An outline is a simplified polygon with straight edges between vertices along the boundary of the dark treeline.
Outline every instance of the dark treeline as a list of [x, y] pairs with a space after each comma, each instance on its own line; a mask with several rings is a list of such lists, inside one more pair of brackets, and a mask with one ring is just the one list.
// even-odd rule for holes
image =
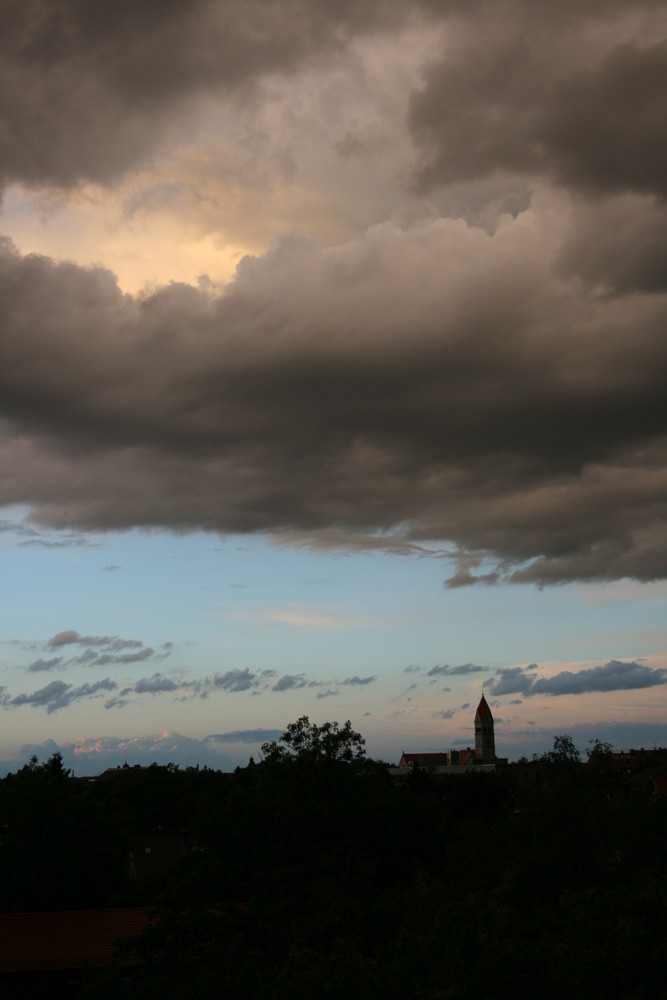
[[[269, 746], [262, 762], [231, 773], [161, 767], [123, 769], [92, 783], [69, 776], [56, 753], [45, 765], [33, 762], [0, 782], [2, 910], [24, 911], [146, 905], [156, 919], [137, 944], [142, 963], [127, 983], [112, 969], [90, 986], [90, 996], [219, 996], [280, 1000], [296, 997], [415, 998], [579, 997], [653, 998], [665, 967], [667, 899], [667, 803], [650, 780], [632, 781], [614, 772], [603, 744], [584, 766], [560, 752], [491, 773], [439, 778], [418, 771], [399, 781], [390, 777], [384, 765], [365, 759], [352, 731], [335, 729], [342, 740], [328, 753], [322, 740]], [[160, 877], [130, 879], [127, 858], [137, 837], [167, 835], [187, 831], [188, 850]], [[653, 771], [659, 773], [665, 762], [658, 753]]]

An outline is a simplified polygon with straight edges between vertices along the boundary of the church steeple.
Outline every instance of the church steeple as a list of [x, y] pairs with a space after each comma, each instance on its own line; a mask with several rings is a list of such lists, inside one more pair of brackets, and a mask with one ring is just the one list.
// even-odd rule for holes
[[494, 720], [490, 709], [483, 693], [475, 715], [474, 725], [475, 729], [475, 755], [478, 763], [495, 763], [495, 749]]

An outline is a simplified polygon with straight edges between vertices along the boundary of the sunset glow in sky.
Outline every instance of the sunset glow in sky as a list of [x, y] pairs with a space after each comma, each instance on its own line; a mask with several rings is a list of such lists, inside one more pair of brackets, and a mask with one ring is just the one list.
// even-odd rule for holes
[[582, 752], [594, 736], [620, 747], [667, 745], [667, 8], [662, 0], [468, 0], [182, 0], [5, 0], [0, 6], [0, 719], [0, 772], [59, 750], [78, 774], [122, 763], [172, 762], [234, 768], [303, 713], [316, 722], [351, 719], [372, 756], [395, 761], [403, 750], [439, 750], [472, 744], [474, 711], [483, 687], [496, 720], [496, 750], [512, 759], [549, 748], [555, 734], [570, 733]]

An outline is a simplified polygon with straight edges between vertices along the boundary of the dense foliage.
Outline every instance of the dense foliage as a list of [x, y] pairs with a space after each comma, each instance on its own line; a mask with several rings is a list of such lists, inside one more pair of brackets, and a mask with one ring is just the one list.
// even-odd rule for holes
[[[631, 998], [653, 997], [666, 957], [664, 923], [667, 912], [667, 802], [646, 775], [629, 779], [610, 769], [606, 744], [593, 747], [590, 764], [576, 763], [566, 742], [538, 761], [498, 769], [495, 773], [439, 778], [417, 771], [402, 779], [392, 779], [384, 766], [356, 754], [277, 753], [232, 775], [206, 770], [184, 772], [176, 768], [123, 769], [93, 783], [72, 778], [52, 761], [38, 767], [35, 762], [0, 782], [2, 909], [11, 910], [147, 904], [157, 918], [138, 944], [144, 963], [124, 989], [124, 996], [245, 996], [263, 1000], [303, 997], [401, 998], [497, 998], [573, 996]], [[160, 879], [129, 880], [126, 860], [133, 836], [187, 830], [190, 850]], [[113, 970], [91, 986], [90, 997], [118, 996], [117, 974]], [[657, 754], [652, 773], [664, 773], [664, 760]]]

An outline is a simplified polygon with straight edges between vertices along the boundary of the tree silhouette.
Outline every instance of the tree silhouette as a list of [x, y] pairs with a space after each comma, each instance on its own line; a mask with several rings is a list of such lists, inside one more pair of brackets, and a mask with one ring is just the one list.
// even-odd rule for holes
[[328, 722], [320, 726], [310, 722], [308, 716], [302, 716], [295, 722], [289, 724], [279, 740], [263, 744], [261, 749], [263, 760], [270, 762], [283, 762], [293, 759], [312, 762], [321, 761], [335, 761], [348, 763], [365, 759], [365, 739], [357, 732], [353, 730], [349, 719], [342, 727], [336, 722]]
[[547, 763], [562, 765], [580, 764], [581, 760], [581, 756], [572, 739], [569, 735], [560, 735], [554, 737], [553, 746], [552, 750], [542, 755], [541, 760]]

